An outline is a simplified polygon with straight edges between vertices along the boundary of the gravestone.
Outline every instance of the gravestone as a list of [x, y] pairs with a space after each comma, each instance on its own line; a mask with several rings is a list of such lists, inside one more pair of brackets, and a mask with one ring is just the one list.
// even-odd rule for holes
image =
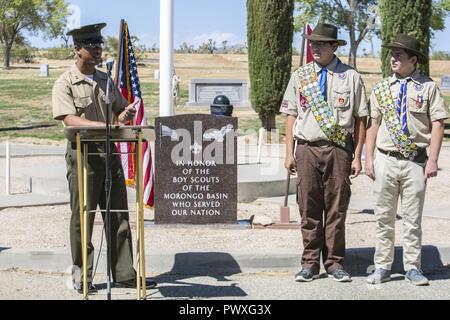
[[40, 77], [49, 77], [49, 65], [47, 64], [44, 64], [40, 65]]
[[192, 107], [205, 106], [209, 106], [216, 96], [223, 95], [227, 96], [235, 107], [249, 107], [249, 88], [247, 80], [231, 79], [193, 79], [190, 81], [189, 92], [189, 101], [187, 106]]
[[441, 78], [441, 85], [440, 87], [441, 91], [450, 91], [450, 75], [446, 75]]
[[199, 114], [190, 114], [170, 117], [160, 117], [155, 120], [156, 139], [155, 146], [155, 224], [222, 224], [237, 223], [237, 118]]

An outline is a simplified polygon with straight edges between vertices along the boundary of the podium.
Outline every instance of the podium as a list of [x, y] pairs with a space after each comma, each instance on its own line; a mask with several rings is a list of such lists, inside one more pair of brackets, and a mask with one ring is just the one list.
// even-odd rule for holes
[[[136, 227], [137, 241], [136, 256], [137, 300], [146, 299], [146, 284], [145, 261], [144, 234], [144, 215], [143, 192], [143, 148], [142, 146], [144, 141], [150, 142], [155, 140], [155, 133], [153, 127], [134, 126], [111, 126], [110, 143], [117, 143], [130, 142], [136, 144], [135, 152], [136, 166], [135, 188], [136, 192]], [[105, 126], [93, 127], [66, 127], [64, 131], [66, 138], [71, 142], [76, 144], [76, 150], [80, 215], [81, 243], [82, 248], [83, 292], [83, 299], [88, 301], [87, 266], [87, 246], [88, 242], [87, 231], [87, 214], [97, 212], [97, 210], [90, 212], [87, 211], [87, 195], [90, 190], [87, 190], [87, 166], [89, 154], [88, 149], [88, 143], [105, 143], [107, 140]], [[109, 212], [114, 214], [114, 209]], [[110, 243], [107, 244], [109, 249]]]

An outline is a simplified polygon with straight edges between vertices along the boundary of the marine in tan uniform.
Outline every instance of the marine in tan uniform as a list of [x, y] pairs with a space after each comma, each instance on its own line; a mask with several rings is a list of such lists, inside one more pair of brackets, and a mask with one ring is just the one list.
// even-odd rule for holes
[[[64, 126], [106, 126], [106, 106], [105, 99], [106, 95], [107, 75], [95, 68], [102, 61], [102, 51], [103, 39], [101, 35], [101, 29], [107, 25], [105, 23], [86, 26], [71, 31], [67, 34], [73, 36], [76, 56], [76, 61], [73, 67], [62, 75], [54, 85], [52, 95], [53, 116], [55, 120], [63, 121]], [[133, 266], [132, 240], [129, 219], [125, 179], [120, 159], [117, 155], [112, 157], [111, 162], [112, 187], [110, 200], [111, 210], [123, 210], [123, 212], [111, 212], [111, 271], [116, 287], [136, 288], [136, 273]], [[82, 265], [79, 200], [76, 153], [76, 146], [69, 141], [66, 154], [67, 172], [67, 177], [69, 185], [71, 210], [70, 237], [73, 266], [74, 289], [82, 293], [81, 275]], [[87, 210], [106, 209], [105, 188], [105, 155], [88, 157], [88, 189]], [[130, 105], [114, 85], [111, 96], [112, 112], [118, 116], [119, 121], [124, 123], [132, 119], [136, 113], [134, 104]], [[89, 292], [95, 292], [96, 288], [92, 283], [92, 273], [94, 257], [94, 248], [90, 240], [94, 222], [95, 214], [88, 214], [88, 274]], [[96, 143], [90, 143], [88, 147], [90, 153], [104, 153], [105, 148], [104, 144]], [[156, 286], [153, 280], [147, 279], [147, 287]], [[113, 153], [118, 153], [113, 143], [111, 149]]]
[[366, 102], [364, 85], [360, 75], [353, 69], [338, 59], [334, 54], [338, 47], [347, 43], [337, 39], [337, 27], [327, 24], [318, 24], [309, 37], [314, 61], [294, 72], [286, 90], [280, 112], [286, 114], [286, 154], [285, 167], [293, 174], [297, 173], [298, 177], [297, 199], [301, 217], [301, 226], [304, 249], [301, 262], [302, 270], [296, 275], [295, 280], [300, 282], [313, 280], [319, 276], [321, 255], [326, 271], [334, 280], [342, 282], [351, 281], [351, 277], [344, 269], [343, 262], [345, 254], [345, 220], [351, 193], [350, 176], [357, 177], [361, 170], [361, 155], [365, 134], [365, 120], [369, 113]]
[[[419, 40], [400, 33], [391, 44], [384, 46], [390, 49], [392, 76], [377, 83], [370, 97], [370, 125], [367, 133], [365, 170], [367, 175], [374, 181], [375, 213], [377, 220], [376, 233], [375, 272], [367, 278], [367, 283], [374, 284], [389, 281], [394, 257], [395, 222], [398, 200], [400, 196], [403, 228], [403, 261], [406, 274], [405, 278], [416, 285], [428, 285], [428, 280], [421, 271], [421, 258], [422, 234], [421, 223], [427, 180], [438, 175], [438, 159], [444, 132], [444, 119], [448, 118], [449, 114], [436, 83], [428, 77], [421, 75], [416, 69], [417, 63], [427, 63], [427, 57], [421, 52]], [[426, 154], [429, 147], [429, 156]]]

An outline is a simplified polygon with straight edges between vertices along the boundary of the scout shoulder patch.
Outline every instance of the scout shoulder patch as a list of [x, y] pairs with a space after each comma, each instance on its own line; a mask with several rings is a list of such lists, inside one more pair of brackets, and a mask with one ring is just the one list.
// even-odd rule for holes
[[396, 106], [390, 89], [389, 79], [383, 79], [375, 84], [373, 91], [374, 91], [376, 97], [388, 130], [391, 140], [395, 146], [404, 157], [413, 161], [418, 154], [417, 147], [402, 130], [400, 121]]

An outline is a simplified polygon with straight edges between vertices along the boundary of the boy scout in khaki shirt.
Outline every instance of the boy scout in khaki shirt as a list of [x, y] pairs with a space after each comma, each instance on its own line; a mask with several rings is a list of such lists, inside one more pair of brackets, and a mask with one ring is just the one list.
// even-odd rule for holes
[[[422, 212], [424, 203], [427, 179], [437, 175], [438, 167], [438, 159], [444, 132], [444, 121], [449, 115], [437, 85], [428, 77], [421, 75], [416, 69], [416, 63], [426, 63], [427, 57], [421, 52], [419, 41], [407, 35], [399, 34], [393, 42], [385, 46], [391, 50], [391, 67], [394, 75], [378, 82], [375, 86], [370, 98], [371, 123], [367, 133], [366, 150], [366, 174], [375, 181], [375, 213], [377, 220], [376, 235], [377, 241], [374, 259], [376, 270], [367, 279], [367, 283], [374, 284], [389, 281], [394, 255], [395, 222], [399, 195], [401, 200], [401, 209], [403, 216], [403, 260], [406, 273], [405, 278], [416, 285], [428, 285], [428, 280], [420, 270], [421, 264], [422, 232], [421, 227]], [[429, 159], [426, 150], [429, 146]], [[376, 157], [374, 162], [375, 146], [376, 148]]]
[[[103, 23], [83, 27], [71, 31], [67, 34], [73, 36], [77, 59], [75, 65], [58, 79], [53, 87], [52, 98], [53, 113], [54, 119], [63, 121], [65, 126], [106, 126], [106, 95], [107, 75], [95, 68], [101, 62], [103, 39], [100, 31], [107, 25]], [[136, 288], [136, 273], [133, 267], [132, 241], [129, 220], [127, 197], [124, 175], [120, 158], [116, 155], [111, 158], [111, 174], [112, 184], [110, 201], [111, 209], [124, 211], [111, 213], [111, 268], [113, 280], [116, 287]], [[77, 172], [76, 147], [69, 142], [66, 157], [71, 209], [70, 237], [72, 257], [74, 267], [73, 274], [74, 287], [79, 293], [83, 293], [81, 278], [82, 263], [78, 185]], [[88, 159], [88, 182], [87, 207], [88, 212], [97, 209], [98, 204], [103, 211], [107, 207], [104, 193], [105, 173], [105, 155], [95, 156], [90, 155]], [[112, 112], [118, 116], [119, 121], [124, 123], [132, 120], [136, 112], [134, 106], [137, 102], [130, 105], [115, 86], [111, 98]], [[92, 273], [94, 257], [94, 248], [90, 240], [94, 222], [95, 214], [89, 214], [88, 219], [88, 289], [90, 293], [96, 292], [96, 288], [92, 283]], [[104, 144], [96, 143], [89, 143], [89, 153], [105, 153]], [[147, 287], [157, 285], [153, 280], [147, 279]], [[116, 146], [112, 144], [112, 154], [117, 153]]]
[[[365, 90], [361, 77], [356, 71], [340, 61], [334, 54], [339, 45], [346, 45], [345, 41], [337, 39], [337, 27], [327, 24], [318, 24], [310, 36], [311, 45], [314, 61], [294, 72], [288, 85], [280, 111], [286, 115], [286, 154], [285, 167], [293, 174], [298, 173], [297, 200], [302, 221], [301, 226], [304, 248], [301, 264], [303, 269], [296, 275], [295, 280], [301, 282], [310, 281], [318, 277], [320, 269], [320, 259], [321, 253], [325, 269], [331, 278], [340, 282], [351, 281], [350, 275], [344, 270], [343, 263], [345, 252], [345, 220], [351, 193], [349, 175], [358, 176], [361, 170], [361, 155], [365, 134], [365, 118], [369, 113], [366, 103]], [[296, 151], [294, 159], [294, 138], [296, 146]]]

